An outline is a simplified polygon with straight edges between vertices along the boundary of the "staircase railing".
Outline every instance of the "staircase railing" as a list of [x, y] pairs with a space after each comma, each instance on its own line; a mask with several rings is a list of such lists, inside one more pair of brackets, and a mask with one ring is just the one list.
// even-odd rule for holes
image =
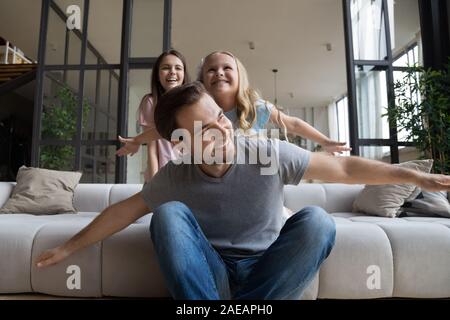
[[5, 40], [6, 44], [2, 46], [0, 46], [0, 64], [31, 64], [36, 63], [31, 60], [25, 56], [23, 52], [18, 48], [17, 47], [12, 45], [9, 41]]

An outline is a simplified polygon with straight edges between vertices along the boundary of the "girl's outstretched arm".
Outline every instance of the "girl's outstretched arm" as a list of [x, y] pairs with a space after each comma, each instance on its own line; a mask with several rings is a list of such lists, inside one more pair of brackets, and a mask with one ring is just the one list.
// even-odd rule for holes
[[281, 128], [286, 128], [287, 133], [297, 135], [313, 141], [319, 144], [323, 147], [326, 152], [332, 153], [336, 152], [341, 153], [345, 151], [351, 151], [351, 148], [346, 146], [347, 142], [341, 142], [335, 141], [329, 138], [316, 129], [306, 122], [299, 118], [287, 115], [280, 111], [274, 107], [271, 112], [270, 119]]

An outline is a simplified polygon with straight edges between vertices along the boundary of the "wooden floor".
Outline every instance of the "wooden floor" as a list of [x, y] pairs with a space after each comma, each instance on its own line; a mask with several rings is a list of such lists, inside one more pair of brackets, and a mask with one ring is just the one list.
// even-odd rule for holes
[[26, 293], [28, 294], [0, 294], [0, 300], [60, 300], [73, 299], [71, 298], [60, 297], [41, 294], [30, 294]]
[[0, 301], [5, 300], [87, 300], [85, 299], [92, 300], [172, 300], [169, 298], [137, 298], [115, 297], [110, 297], [92, 298], [90, 297], [86, 298], [80, 297], [82, 298], [74, 297], [62, 297], [36, 293], [26, 293], [22, 294], [0, 294]]
[[0, 301], [3, 300], [83, 300], [87, 299], [92, 300], [114, 300], [121, 299], [123, 298], [113, 297], [91, 298], [64, 297], [47, 295], [43, 294], [26, 293], [24, 294], [0, 294]]

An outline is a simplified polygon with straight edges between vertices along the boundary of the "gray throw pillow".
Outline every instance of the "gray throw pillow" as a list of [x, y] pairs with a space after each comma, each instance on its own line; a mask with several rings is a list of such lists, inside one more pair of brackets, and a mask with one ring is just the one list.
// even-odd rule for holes
[[440, 216], [450, 218], [450, 204], [447, 196], [447, 192], [444, 191], [440, 192], [434, 192], [422, 191], [421, 196], [420, 196], [413, 200], [405, 202], [404, 206], [402, 208], [402, 212], [409, 216]]
[[39, 215], [55, 214], [69, 212], [77, 212], [73, 206], [73, 200], [74, 190], [80, 179], [82, 174], [79, 172], [69, 172], [27, 167], [23, 166], [19, 169], [17, 176], [17, 183], [10, 197], [4, 206], [0, 209], [0, 213], [27, 213]]
[[[390, 185], [366, 185], [364, 189], [359, 193], [353, 204], [353, 212], [360, 212], [372, 215], [387, 217], [395, 217], [400, 213], [400, 209], [406, 200], [410, 199], [413, 194], [417, 192], [415, 185], [403, 184], [394, 184]], [[416, 170], [427, 173], [431, 171], [433, 163], [433, 159], [429, 159], [425, 160], [414, 160], [394, 165], [406, 168]], [[415, 196], [421, 191], [418, 188], [418, 192]]]

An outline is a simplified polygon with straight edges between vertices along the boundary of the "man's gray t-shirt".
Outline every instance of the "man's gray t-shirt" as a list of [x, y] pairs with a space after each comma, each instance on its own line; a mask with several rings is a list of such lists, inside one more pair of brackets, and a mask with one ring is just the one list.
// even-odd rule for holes
[[[285, 184], [298, 184], [302, 177], [308, 165], [310, 157], [310, 152], [287, 142], [277, 140], [237, 138], [235, 142], [238, 150], [246, 150], [246, 164], [242, 164], [242, 153], [238, 151], [238, 156], [223, 177], [217, 178], [206, 175], [196, 164], [176, 164], [169, 162], [153, 177], [149, 183], [145, 184], [141, 193], [146, 203], [152, 210], [169, 201], [180, 201], [190, 208], [205, 235], [212, 245], [220, 254], [230, 256], [246, 256], [262, 254], [277, 238], [281, 229], [285, 222], [283, 215], [283, 188]], [[272, 159], [276, 159], [279, 168], [273, 175], [261, 175], [261, 169], [269, 167], [267, 162], [259, 161], [255, 164], [249, 164], [249, 151], [262, 150], [272, 150]]]

